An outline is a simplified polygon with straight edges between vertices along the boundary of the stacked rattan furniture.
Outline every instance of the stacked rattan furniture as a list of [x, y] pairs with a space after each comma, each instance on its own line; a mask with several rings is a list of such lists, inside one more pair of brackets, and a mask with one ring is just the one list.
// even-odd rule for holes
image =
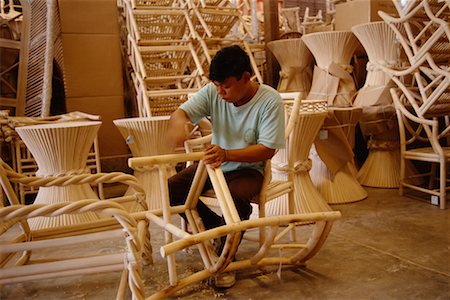
[[[189, 94], [195, 92], [207, 82], [207, 74], [211, 58], [220, 47], [231, 44], [240, 44], [249, 54], [256, 78], [261, 83], [262, 77], [254, 58], [252, 50], [245, 38], [252, 35], [242, 18], [241, 12], [228, 1], [200, 1], [188, 0], [154, 1], [126, 0], [124, 4], [124, 16], [127, 29], [126, 46], [132, 71], [131, 75], [137, 95], [138, 112], [140, 117], [170, 115], [179, 105], [187, 99]], [[244, 30], [243, 34], [233, 29], [239, 23]]]
[[[450, 137], [450, 71], [449, 67], [450, 51], [450, 1], [414, 1], [408, 2], [404, 5], [398, 1], [393, 1], [400, 16], [396, 18], [383, 13], [379, 13], [383, 19], [393, 31], [405, 54], [407, 63], [397, 69], [384, 61], [375, 61], [376, 67], [387, 73], [398, 87], [390, 89], [397, 115], [400, 138], [400, 194], [405, 193], [406, 189], [411, 189], [425, 193], [430, 196], [432, 204], [439, 204], [441, 209], [446, 208], [449, 187]], [[407, 163], [413, 161], [426, 162], [431, 164], [430, 169], [423, 169], [415, 174], [407, 174], [406, 169]], [[404, 75], [412, 80], [403, 80]], [[427, 180], [417, 180], [418, 178]]]

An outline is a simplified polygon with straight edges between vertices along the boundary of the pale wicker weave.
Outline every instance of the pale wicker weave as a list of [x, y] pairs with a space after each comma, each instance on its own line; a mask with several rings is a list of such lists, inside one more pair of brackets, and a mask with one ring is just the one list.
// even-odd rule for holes
[[[305, 43], [312, 53], [316, 61], [317, 69], [314, 70], [313, 80], [311, 90], [307, 99], [327, 99], [330, 106], [351, 106], [353, 102], [353, 98], [356, 93], [356, 89], [354, 81], [351, 75], [352, 69], [350, 62], [352, 56], [358, 44], [358, 41], [351, 31], [335, 31], [333, 32], [322, 32], [306, 34], [302, 38]], [[338, 82], [338, 87], [334, 87], [334, 91], [328, 90], [332, 83], [328, 76]]]
[[301, 92], [300, 98], [306, 98], [311, 86], [313, 57], [312, 57], [311, 53], [304, 43], [302, 39], [298, 38], [299, 39], [286, 39], [267, 42], [267, 46], [272, 52], [280, 64], [281, 68], [280, 75], [280, 79], [277, 90], [281, 92]]
[[[170, 149], [166, 146], [165, 138], [170, 116], [163, 116], [161, 117], [135, 118], [118, 119], [113, 121], [126, 141], [132, 153], [133, 157], [139, 157], [153, 155], [160, 155], [170, 153]], [[158, 170], [156, 168], [145, 172], [135, 171], [134, 174], [146, 191], [146, 200], [149, 210], [161, 208], [161, 194]], [[175, 166], [168, 164], [167, 169], [168, 174], [175, 174]], [[134, 191], [130, 188], [127, 194]]]
[[53, 61], [56, 61], [60, 67], [64, 66], [62, 49], [61, 32], [59, 21], [59, 12], [56, 0], [45, 1], [35, 0], [31, 0], [30, 27], [29, 50], [29, 58], [27, 70], [26, 105], [25, 113], [27, 116], [46, 117], [50, 115], [50, 109], [52, 94]]
[[362, 185], [383, 188], [397, 188], [399, 184], [399, 170], [400, 158], [398, 129], [395, 112], [389, 90], [393, 85], [389, 74], [374, 66], [373, 62], [376, 61], [395, 68], [400, 65], [400, 49], [393, 30], [384, 21], [355, 25], [352, 30], [364, 47], [368, 56], [367, 75], [365, 84], [359, 91], [353, 105], [363, 106], [363, 115], [360, 124], [362, 132], [366, 137], [368, 141], [369, 154], [359, 172], [357, 176]]

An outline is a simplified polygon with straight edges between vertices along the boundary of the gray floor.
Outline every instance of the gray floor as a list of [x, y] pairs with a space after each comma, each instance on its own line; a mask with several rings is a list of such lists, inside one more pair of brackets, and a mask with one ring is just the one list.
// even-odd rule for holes
[[[351, 204], [332, 206], [342, 212], [343, 217], [336, 222], [325, 244], [319, 253], [310, 260], [305, 267], [282, 267], [281, 280], [277, 274], [277, 268], [241, 271], [237, 275], [238, 281], [234, 287], [226, 290], [215, 289], [209, 280], [182, 290], [175, 298], [194, 299], [373, 299], [450, 299], [449, 215], [450, 209], [442, 210], [424, 201], [405, 197], [398, 197], [397, 190], [377, 189], [368, 189], [369, 197], [365, 200]], [[119, 278], [118, 273], [78, 276], [1, 286], [0, 299], [114, 299]], [[162, 234], [157, 228], [152, 226], [152, 240], [155, 264], [144, 270], [147, 297], [166, 284], [167, 272], [158, 251], [162, 241]], [[180, 263], [179, 274], [186, 274], [201, 269], [197, 252], [180, 254], [177, 259]], [[243, 255], [253, 246], [249, 241], [243, 241], [237, 256]], [[111, 240], [110, 244], [102, 245], [103, 252], [116, 245]]]

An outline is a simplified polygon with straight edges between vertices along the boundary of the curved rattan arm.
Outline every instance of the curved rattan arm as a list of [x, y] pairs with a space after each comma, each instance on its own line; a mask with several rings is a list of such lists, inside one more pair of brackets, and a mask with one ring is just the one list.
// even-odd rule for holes
[[145, 191], [141, 186], [137, 179], [134, 176], [120, 172], [102, 173], [91, 174], [87, 173], [85, 174], [67, 175], [55, 177], [51, 176], [44, 177], [28, 176], [15, 172], [9, 165], [2, 161], [0, 161], [2, 167], [5, 171], [6, 175], [11, 182], [13, 182], [35, 187], [65, 186], [79, 184], [86, 184], [97, 185], [101, 183], [121, 183], [129, 186], [133, 188], [138, 201], [143, 208], [147, 210], [147, 205], [145, 201]]

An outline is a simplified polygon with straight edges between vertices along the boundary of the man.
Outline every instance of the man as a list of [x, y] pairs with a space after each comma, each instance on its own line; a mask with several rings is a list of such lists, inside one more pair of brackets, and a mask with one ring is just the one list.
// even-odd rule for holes
[[[224, 48], [217, 52], [211, 63], [210, 70], [210, 82], [176, 110], [171, 116], [168, 130], [169, 140], [180, 145], [187, 137], [184, 128], [186, 123], [191, 122], [195, 124], [207, 116], [211, 118], [212, 128], [212, 143], [205, 151], [204, 162], [214, 168], [221, 167], [228, 185], [241, 220], [248, 220], [252, 210], [250, 202], [260, 192], [263, 180], [264, 170], [264, 161], [273, 157], [276, 150], [285, 146], [284, 133], [284, 112], [281, 98], [277, 91], [266, 85], [261, 85], [251, 80], [252, 70], [248, 55], [238, 45]], [[171, 205], [179, 205], [185, 203], [197, 164], [183, 170], [169, 179], [169, 190]], [[207, 230], [224, 224], [223, 218], [217, 215], [199, 200], [197, 209]], [[231, 287], [235, 281], [233, 274], [228, 276], [216, 277], [216, 287]], [[205, 189], [211, 189], [211, 184], [209, 179], [205, 185]]]

